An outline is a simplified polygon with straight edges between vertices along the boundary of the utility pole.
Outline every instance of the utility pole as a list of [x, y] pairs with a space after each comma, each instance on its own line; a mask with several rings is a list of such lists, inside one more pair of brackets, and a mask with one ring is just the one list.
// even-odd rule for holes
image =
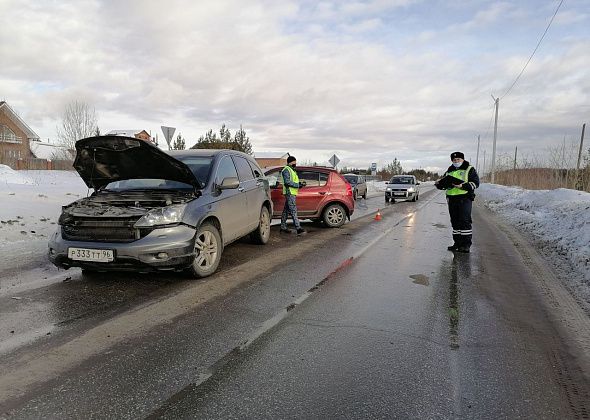
[[495, 118], [494, 131], [493, 146], [492, 155], [491, 178], [491, 184], [495, 183], [495, 159], [496, 153], [497, 131], [498, 114], [499, 102], [499, 98], [494, 98], [492, 94], [492, 98], [494, 99], [495, 103]]
[[486, 161], [486, 151], [484, 148], [483, 155], [483, 167], [482, 176], [485, 177]]
[[515, 146], [515, 151], [513, 167], [513, 171], [517, 170], [516, 169], [517, 155], [517, 146]]
[[480, 141], [480, 135], [478, 135], [477, 151], [476, 158], [476, 170], [479, 170], [478, 161], [479, 161], [479, 157]]
[[[584, 136], [586, 123], [584, 123], [582, 127], [582, 131], [581, 136], [579, 151], [577, 162], [576, 171], [576, 184], [578, 184], [579, 180], [579, 170], [581, 159], [581, 158], [583, 147]], [[577, 186], [579, 185], [575, 185], [575, 189]]]

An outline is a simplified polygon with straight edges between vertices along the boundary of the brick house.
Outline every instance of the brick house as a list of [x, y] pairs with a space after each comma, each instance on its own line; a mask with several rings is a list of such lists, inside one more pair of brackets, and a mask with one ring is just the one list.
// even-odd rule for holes
[[289, 153], [273, 152], [255, 152], [254, 157], [257, 162], [260, 166], [262, 168], [277, 166], [286, 166], [287, 157], [291, 155]]
[[5, 101], [0, 101], [0, 163], [12, 163], [19, 159], [29, 159], [33, 157], [29, 144], [30, 141], [38, 141], [39, 137], [16, 113]]
[[136, 138], [147, 141], [156, 142], [146, 130], [112, 130], [105, 134], [110, 135], [117, 135], [129, 137]]

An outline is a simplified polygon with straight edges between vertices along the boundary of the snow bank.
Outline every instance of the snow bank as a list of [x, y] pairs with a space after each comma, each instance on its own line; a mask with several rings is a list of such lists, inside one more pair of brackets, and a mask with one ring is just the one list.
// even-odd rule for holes
[[6, 165], [0, 164], [0, 183], [7, 184], [22, 184], [33, 185], [34, 181], [30, 178], [25, 175], [14, 170]]
[[482, 199], [487, 207], [499, 214], [512, 225], [533, 235], [538, 241], [540, 246], [566, 257], [572, 265], [572, 271], [578, 271], [582, 276], [585, 283], [590, 287], [590, 193], [566, 189], [546, 190], [527, 190], [517, 187], [510, 187], [488, 184], [482, 184], [478, 190], [478, 197]]

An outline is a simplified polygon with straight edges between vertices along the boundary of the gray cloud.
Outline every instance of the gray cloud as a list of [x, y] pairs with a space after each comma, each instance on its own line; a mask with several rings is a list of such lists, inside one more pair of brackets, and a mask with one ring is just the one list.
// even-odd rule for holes
[[[384, 14], [421, 6], [419, 1], [326, 2], [214, 1], [189, 2], [174, 0], [165, 2], [79, 2], [73, 3], [7, 2], [0, 11], [8, 23], [0, 28], [0, 38], [11, 40], [0, 44], [3, 67], [0, 77], [0, 97], [10, 102], [43, 138], [55, 138], [55, 128], [64, 105], [73, 99], [84, 100], [96, 108], [101, 129], [144, 128], [156, 132], [162, 124], [175, 126], [191, 144], [209, 128], [216, 130], [225, 122], [233, 131], [243, 124], [257, 150], [291, 151], [303, 160], [325, 161], [336, 152], [345, 164], [365, 167], [374, 161], [384, 164], [396, 157], [407, 167], [446, 168], [449, 151], [460, 149], [475, 155], [477, 133], [483, 135], [482, 147], [491, 150], [489, 125], [492, 104], [491, 93], [497, 96], [507, 89], [527, 59], [533, 45], [525, 45], [508, 53], [499, 48], [464, 51], [461, 46], [489, 40], [477, 38], [476, 23], [489, 24], [509, 14], [512, 23], [531, 12], [517, 9], [510, 3], [483, 3], [470, 20], [459, 19], [442, 32], [424, 27], [403, 36], [385, 31], [392, 23], [384, 20]], [[524, 77], [500, 106], [499, 150], [511, 150], [516, 143], [536, 151], [553, 144], [566, 134], [573, 136], [588, 114], [590, 82], [589, 30], [568, 33], [569, 25], [588, 25], [588, 16], [581, 20], [567, 10], [560, 27], [528, 67]], [[530, 34], [535, 41], [543, 29], [543, 18]]]

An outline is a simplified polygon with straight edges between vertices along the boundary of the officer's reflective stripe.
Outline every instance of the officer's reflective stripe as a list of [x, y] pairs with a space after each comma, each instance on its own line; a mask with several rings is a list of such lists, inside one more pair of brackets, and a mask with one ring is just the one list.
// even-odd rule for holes
[[472, 235], [472, 230], [463, 230], [459, 231], [459, 234], [462, 235]]
[[473, 190], [475, 190], [477, 188], [475, 183], [473, 182], [469, 182], [470, 186], [471, 185]]

